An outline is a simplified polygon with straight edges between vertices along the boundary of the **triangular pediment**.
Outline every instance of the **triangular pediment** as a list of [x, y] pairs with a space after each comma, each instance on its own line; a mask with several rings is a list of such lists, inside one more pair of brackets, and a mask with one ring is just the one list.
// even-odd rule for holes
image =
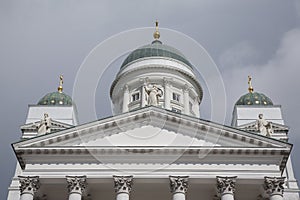
[[[147, 107], [142, 109], [103, 119], [57, 132], [33, 138], [13, 144], [13, 146], [18, 157], [21, 165], [25, 166], [26, 162], [30, 162], [32, 154], [50, 154], [57, 155], [60, 153], [65, 154], [77, 152], [87, 154], [90, 152], [98, 153], [102, 155], [106, 152], [115, 154], [133, 152], [154, 152], [162, 154], [169, 152], [187, 152], [194, 153], [207, 152], [213, 155], [232, 154], [252, 154], [255, 156], [269, 152], [273, 154], [281, 154], [280, 161], [284, 156], [288, 157], [291, 148], [290, 144], [253, 133], [207, 121], [180, 114], [154, 107]], [[285, 158], [281, 165], [285, 164], [287, 158]]]
[[[50, 122], [51, 132], [55, 132], [70, 128], [72, 127], [72, 125], [64, 123], [51, 119], [49, 119]], [[34, 122], [22, 125], [20, 128], [22, 132], [36, 132], [38, 131], [38, 127], [41, 125], [42, 121], [43, 120], [39, 120]]]
[[[258, 133], [257, 126], [256, 127], [256, 122], [254, 121], [252, 122], [238, 126], [237, 128], [251, 132], [253, 132]], [[285, 125], [272, 122], [270, 122], [273, 130], [275, 132], [288, 132], [289, 130], [288, 126]]]

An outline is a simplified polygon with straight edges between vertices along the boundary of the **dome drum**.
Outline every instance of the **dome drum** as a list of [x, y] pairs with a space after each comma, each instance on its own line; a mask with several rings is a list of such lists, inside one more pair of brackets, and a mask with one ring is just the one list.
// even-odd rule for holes
[[[147, 67], [127, 73], [123, 74], [115, 80], [111, 88], [111, 96], [114, 107], [114, 113], [120, 113], [133, 110], [147, 106], [147, 94], [145, 93], [144, 86], [149, 87], [156, 86], [162, 90], [162, 95], [158, 99], [158, 107], [160, 107], [178, 112], [180, 112], [194, 116], [199, 116], [199, 107], [202, 97], [202, 89], [197, 81], [185, 74], [171, 69], [168, 69], [157, 66], [156, 68]], [[124, 109], [123, 108], [124, 102], [129, 105]], [[127, 99], [126, 103], [124, 99]]]

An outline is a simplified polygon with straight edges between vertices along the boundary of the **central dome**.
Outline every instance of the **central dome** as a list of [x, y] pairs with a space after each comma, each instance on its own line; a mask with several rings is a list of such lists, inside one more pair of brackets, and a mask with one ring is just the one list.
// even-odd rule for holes
[[154, 40], [151, 44], [143, 46], [131, 52], [121, 65], [121, 69], [122, 69], [128, 65], [128, 64], [140, 59], [152, 57], [160, 57], [174, 59], [183, 63], [191, 68], [192, 68], [192, 65], [180, 51], [170, 46], [162, 44], [162, 42], [158, 40]]

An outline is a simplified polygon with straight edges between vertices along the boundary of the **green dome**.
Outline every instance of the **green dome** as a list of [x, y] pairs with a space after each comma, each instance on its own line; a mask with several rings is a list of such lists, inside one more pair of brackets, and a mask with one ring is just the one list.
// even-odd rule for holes
[[236, 103], [235, 105], [266, 105], [273, 105], [273, 104], [272, 100], [265, 95], [261, 93], [254, 92], [250, 92], [246, 94], [240, 97], [240, 98]]
[[137, 49], [130, 53], [121, 66], [121, 69], [128, 64], [132, 62], [142, 58], [153, 57], [164, 57], [174, 59], [180, 61], [185, 64], [192, 68], [191, 64], [180, 51], [170, 46], [162, 44], [162, 42], [158, 40], [154, 40], [151, 44], [143, 46]]
[[62, 92], [54, 92], [46, 94], [43, 98], [39, 100], [38, 105], [72, 105], [72, 101], [71, 97]]

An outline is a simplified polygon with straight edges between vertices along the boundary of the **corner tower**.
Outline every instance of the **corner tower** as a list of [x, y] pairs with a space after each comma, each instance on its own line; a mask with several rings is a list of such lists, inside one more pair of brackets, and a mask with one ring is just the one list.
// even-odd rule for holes
[[[258, 119], [260, 114], [262, 115], [264, 119], [273, 124], [274, 128], [273, 132], [272, 137], [280, 140], [287, 141], [287, 136], [288, 130], [287, 126], [285, 126], [283, 117], [282, 116], [281, 105], [274, 105], [271, 99], [264, 94], [263, 93], [255, 92], [252, 86], [252, 78], [248, 75], [248, 93], [241, 96], [235, 104], [234, 107], [232, 121], [232, 126], [244, 129], [248, 131], [258, 132], [257, 127], [256, 129], [255, 124]], [[282, 127], [277, 130], [275, 126]]]
[[[285, 124], [282, 114], [281, 105], [274, 105], [271, 99], [262, 93], [254, 92], [251, 81], [251, 77], [248, 75], [248, 93], [240, 97], [234, 106], [232, 121], [232, 126], [256, 134], [262, 135], [286, 142], [288, 142], [288, 138], [289, 128]], [[294, 176], [293, 168], [291, 160], [291, 156], [287, 161], [286, 167], [283, 172], [282, 177], [286, 177], [286, 182], [284, 195], [284, 199], [294, 200], [299, 199], [299, 192], [300, 192], [297, 181]], [[265, 128], [271, 130], [265, 135], [260, 128], [260, 126], [264, 126]]]
[[[39, 100], [36, 105], [29, 105], [27, 116], [25, 124], [20, 127], [22, 132], [21, 141], [23, 141], [39, 136], [49, 134], [69, 128], [70, 128], [78, 124], [77, 116], [76, 107], [70, 96], [69, 96], [63, 92], [63, 77], [61, 74], [58, 88], [56, 92], [52, 92], [47, 94]], [[10, 185], [8, 189], [8, 199], [20, 199], [20, 187], [19, 176], [23, 175], [23, 171], [21, 168], [20, 163], [17, 163], [15, 173]]]
[[197, 117], [200, 117], [199, 105], [200, 105], [203, 95], [203, 90], [194, 73], [193, 66], [180, 51], [170, 46], [164, 44], [159, 40], [160, 36], [158, 28], [158, 22], [156, 22], [156, 28], [154, 34], [154, 41], [150, 44], [141, 47], [130, 53], [123, 63], [111, 87], [110, 92], [111, 99], [114, 106], [114, 113], [117, 114], [127, 112], [147, 106], [157, 106], [169, 110]]
[[36, 105], [29, 105], [28, 110], [27, 117], [24, 125], [21, 126], [22, 138], [30, 138], [41, 134], [48, 133], [60, 130], [74, 126], [78, 124], [77, 114], [75, 105], [70, 96], [63, 92], [63, 77], [61, 74], [60, 78], [59, 85], [56, 92], [51, 92], [47, 94], [40, 99]]

